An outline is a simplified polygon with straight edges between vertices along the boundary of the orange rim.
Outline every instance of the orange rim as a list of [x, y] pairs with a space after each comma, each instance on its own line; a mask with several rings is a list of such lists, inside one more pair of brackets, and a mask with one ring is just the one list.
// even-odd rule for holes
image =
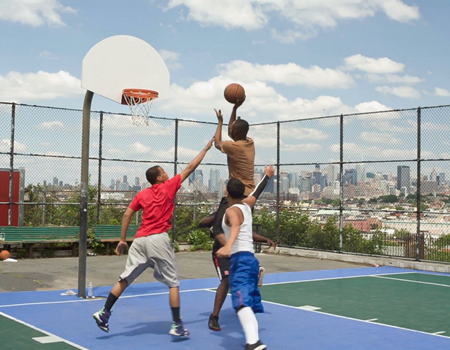
[[158, 98], [158, 92], [152, 90], [140, 89], [135, 89], [131, 88], [129, 89], [125, 89], [121, 92], [123, 93], [122, 104], [128, 104], [127, 99], [132, 99], [136, 102], [141, 103], [147, 102], [152, 100]]

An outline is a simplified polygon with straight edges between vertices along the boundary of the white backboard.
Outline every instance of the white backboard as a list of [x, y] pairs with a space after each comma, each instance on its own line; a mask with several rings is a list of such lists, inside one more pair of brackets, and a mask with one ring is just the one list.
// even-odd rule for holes
[[98, 43], [90, 49], [83, 60], [81, 86], [88, 90], [112, 100], [121, 103], [122, 101], [122, 90], [128, 88], [144, 89], [157, 91], [159, 94], [159, 99], [167, 97], [170, 83], [170, 74], [164, 61], [158, 52], [150, 45], [144, 41], [133, 36], [119, 35], [107, 38]]

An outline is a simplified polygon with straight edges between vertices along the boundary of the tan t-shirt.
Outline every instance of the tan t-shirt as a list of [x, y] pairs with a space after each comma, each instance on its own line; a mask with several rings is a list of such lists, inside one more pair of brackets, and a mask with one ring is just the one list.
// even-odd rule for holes
[[240, 140], [236, 141], [223, 141], [221, 151], [227, 155], [227, 160], [229, 171], [229, 177], [238, 179], [244, 183], [245, 187], [245, 195], [249, 195], [255, 188], [254, 175], [254, 163], [255, 153], [254, 142], [251, 140]]

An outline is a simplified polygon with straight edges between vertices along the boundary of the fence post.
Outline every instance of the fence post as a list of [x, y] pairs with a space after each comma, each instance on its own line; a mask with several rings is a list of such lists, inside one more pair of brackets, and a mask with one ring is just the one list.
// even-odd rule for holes
[[12, 103], [11, 126], [10, 150], [10, 164], [9, 187], [9, 196], [8, 219], [8, 226], [12, 226], [13, 200], [13, 189], [14, 167], [14, 154], [15, 132], [15, 124], [16, 108], [16, 104]]
[[340, 117], [340, 169], [339, 178], [340, 184], [339, 199], [340, 197], [339, 204], [339, 249], [342, 253], [343, 249], [343, 209], [344, 197], [343, 174], [343, 124], [344, 126], [343, 119], [343, 114], [341, 114]]
[[280, 242], [280, 234], [281, 236], [280, 227], [280, 123], [278, 120], [277, 125], [277, 177], [276, 202], [277, 206], [276, 213], [276, 230], [277, 240], [279, 244]]
[[43, 180], [43, 201], [42, 222], [42, 226], [45, 226], [46, 222], [46, 203], [47, 185], [46, 180]]
[[416, 192], [417, 206], [417, 218], [416, 241], [416, 260], [419, 261], [420, 259], [420, 251], [421, 247], [420, 236], [421, 212], [421, 195], [420, 197], [421, 191], [421, 154], [421, 109], [422, 108], [418, 107], [417, 112], [417, 188]]
[[99, 153], [98, 174], [98, 182], [97, 193], [98, 191], [97, 198], [97, 224], [101, 223], [100, 222], [101, 216], [101, 194], [102, 172], [102, 150], [103, 128], [103, 113], [101, 110], [100, 115], [99, 137]]
[[[179, 120], [175, 118], [175, 137], [174, 158], [174, 175], [178, 174], [177, 173], [178, 163], [178, 136]], [[176, 234], [176, 218], [177, 200], [177, 196], [175, 196], [175, 203], [172, 220], [172, 241], [175, 242]]]

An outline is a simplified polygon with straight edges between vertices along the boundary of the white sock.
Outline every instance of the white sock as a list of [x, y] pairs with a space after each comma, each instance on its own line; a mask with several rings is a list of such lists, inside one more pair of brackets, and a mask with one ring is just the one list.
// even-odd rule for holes
[[245, 307], [240, 309], [237, 314], [244, 332], [247, 344], [252, 344], [256, 343], [259, 339], [258, 327], [258, 323], [255, 315], [253, 311], [250, 307]]

